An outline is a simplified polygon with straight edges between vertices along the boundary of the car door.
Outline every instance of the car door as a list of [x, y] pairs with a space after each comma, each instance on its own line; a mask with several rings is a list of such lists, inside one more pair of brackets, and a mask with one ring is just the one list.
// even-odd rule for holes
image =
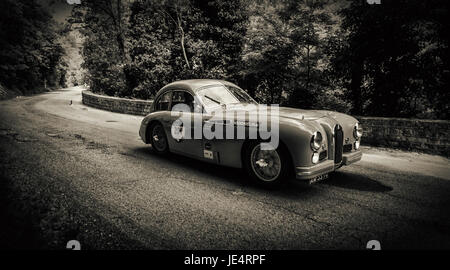
[[[193, 96], [188, 91], [182, 90], [173, 90], [172, 97], [170, 122], [172, 126], [169, 135], [172, 141], [171, 146], [171, 151], [180, 153], [197, 158], [203, 157], [202, 142], [201, 138], [195, 138], [195, 117], [200, 120], [201, 124], [202, 114], [201, 110], [196, 109], [200, 105], [196, 103]], [[173, 137], [172, 132], [179, 135], [183, 132], [185, 136], [181, 138], [177, 136]]]
[[[172, 91], [165, 91], [167, 92], [161, 94], [157, 99], [155, 102], [155, 108], [153, 114], [157, 114], [156, 118], [161, 122], [168, 138], [169, 139], [171, 125], [170, 112], [171, 99]], [[169, 145], [170, 147], [170, 142]]]

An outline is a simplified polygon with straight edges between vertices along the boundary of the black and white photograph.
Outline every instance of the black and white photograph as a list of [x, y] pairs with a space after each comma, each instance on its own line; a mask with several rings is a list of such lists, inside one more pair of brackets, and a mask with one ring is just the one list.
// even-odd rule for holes
[[289, 252], [342, 250], [374, 253], [389, 250], [450, 250], [450, 133], [449, 2], [443, 0], [79, 0], [0, 0], [0, 250], [61, 250], [71, 254], [76, 251], [103, 250], [185, 251], [169, 258], [177, 266], [232, 267], [236, 265], [268, 265], [275, 262], [270, 252]]

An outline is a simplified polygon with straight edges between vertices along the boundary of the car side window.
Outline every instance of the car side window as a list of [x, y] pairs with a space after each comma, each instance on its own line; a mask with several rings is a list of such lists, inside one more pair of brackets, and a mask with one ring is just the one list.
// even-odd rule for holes
[[162, 111], [169, 110], [171, 96], [172, 92], [170, 91], [161, 96], [158, 100], [156, 104], [155, 111]]
[[196, 102], [193, 96], [189, 93], [185, 91], [175, 91], [173, 92], [172, 101], [172, 109], [178, 104], [184, 104], [188, 106], [190, 112], [201, 112], [201, 105]]

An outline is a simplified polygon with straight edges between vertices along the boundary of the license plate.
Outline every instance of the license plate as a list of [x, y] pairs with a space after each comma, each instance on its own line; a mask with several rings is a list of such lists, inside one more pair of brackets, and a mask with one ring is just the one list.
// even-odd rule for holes
[[322, 181], [328, 178], [328, 174], [322, 174], [324, 175], [320, 175], [314, 178], [310, 179], [309, 183], [312, 184], [316, 183], [320, 181]]

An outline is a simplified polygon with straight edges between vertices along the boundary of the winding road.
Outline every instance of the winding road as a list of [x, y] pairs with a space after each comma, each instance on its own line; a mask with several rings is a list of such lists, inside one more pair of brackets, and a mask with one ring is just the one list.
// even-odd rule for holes
[[240, 170], [211, 165], [172, 154], [167, 157], [156, 156], [139, 138], [138, 130], [142, 117], [108, 112], [85, 106], [81, 103], [81, 88], [75, 87], [28, 97], [20, 97], [0, 102], [0, 166], [2, 180], [16, 192], [14, 196], [24, 197], [23, 205], [46, 198], [44, 203], [52, 206], [45, 210], [39, 209], [29, 215], [37, 218], [37, 234], [44, 234], [46, 241], [55, 241], [51, 247], [62, 245], [71, 238], [79, 240], [84, 247], [105, 249], [114, 248], [171, 249], [366, 249], [366, 243], [372, 239], [380, 241], [382, 249], [450, 249], [450, 161], [443, 157], [395, 150], [363, 147], [364, 155], [360, 162], [342, 169], [331, 178], [313, 185], [293, 180], [280, 190], [268, 191], [248, 183], [246, 175]]

